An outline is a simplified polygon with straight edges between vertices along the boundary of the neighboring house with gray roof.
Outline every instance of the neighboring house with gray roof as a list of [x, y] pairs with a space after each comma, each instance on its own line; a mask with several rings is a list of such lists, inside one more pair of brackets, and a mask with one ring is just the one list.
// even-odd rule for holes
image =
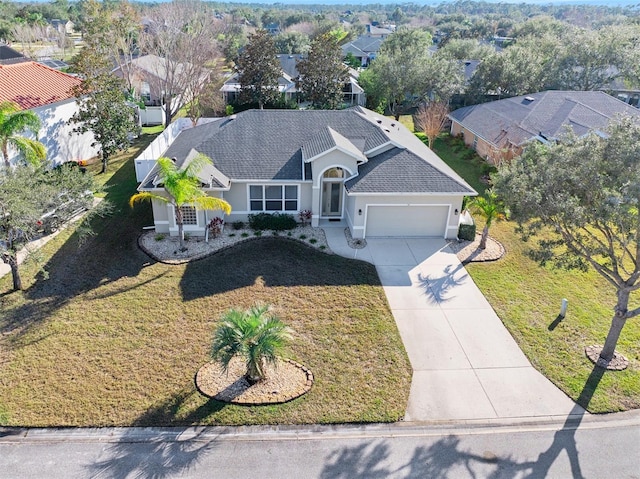
[[361, 66], [364, 67], [368, 66], [376, 57], [380, 49], [380, 47], [385, 38], [381, 37], [377, 37], [369, 35], [362, 35], [355, 40], [347, 43], [342, 46], [343, 56], [347, 56], [348, 53], [350, 53], [361, 62]]
[[[456, 238], [463, 197], [477, 194], [468, 184], [400, 123], [361, 107], [344, 110], [249, 110], [221, 120], [182, 131], [162, 156], [174, 159], [181, 168], [200, 152], [213, 159], [213, 165], [199, 174], [202, 189], [212, 196], [223, 198], [231, 204], [233, 210], [226, 221], [246, 221], [249, 214], [282, 212], [297, 216], [302, 209], [312, 211], [312, 225], [317, 226], [326, 221], [341, 221], [349, 227], [354, 238], [382, 236]], [[176, 235], [175, 213], [170, 205], [153, 201], [153, 212], [156, 231]], [[185, 206], [186, 231], [194, 235], [204, 235], [207, 223], [221, 212], [196, 210]], [[137, 190], [164, 194], [156, 166], [145, 177]]]
[[519, 154], [529, 141], [539, 141], [545, 143], [558, 141], [569, 126], [579, 137], [593, 131], [604, 131], [612, 121], [621, 115], [630, 115], [640, 119], [640, 111], [633, 107], [603, 92], [597, 91], [545, 91], [528, 95], [504, 99], [458, 109], [450, 114], [452, 135], [463, 135], [465, 143], [474, 149], [481, 156], [494, 164]]

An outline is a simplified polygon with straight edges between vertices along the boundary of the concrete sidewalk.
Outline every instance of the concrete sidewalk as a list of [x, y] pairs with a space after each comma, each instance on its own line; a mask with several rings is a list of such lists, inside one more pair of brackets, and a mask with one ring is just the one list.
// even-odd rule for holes
[[584, 410], [533, 368], [455, 255], [442, 239], [368, 239], [366, 249], [354, 250], [347, 245], [342, 228], [324, 228], [329, 246], [337, 254], [370, 262], [375, 265], [413, 368], [413, 377], [405, 421], [469, 420], [503, 418], [538, 418], [587, 414]]

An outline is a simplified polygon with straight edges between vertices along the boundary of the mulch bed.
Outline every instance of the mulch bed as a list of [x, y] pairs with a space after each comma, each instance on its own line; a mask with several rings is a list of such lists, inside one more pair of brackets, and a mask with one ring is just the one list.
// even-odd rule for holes
[[195, 380], [197, 389], [204, 395], [219, 401], [241, 405], [258, 405], [284, 403], [301, 396], [309, 391], [313, 384], [313, 374], [305, 367], [291, 360], [279, 359], [275, 366], [268, 365], [266, 369], [266, 378], [258, 383], [251, 385], [244, 376], [246, 369], [246, 363], [239, 358], [233, 358], [226, 374], [217, 362], [210, 362], [201, 367], [196, 376]]

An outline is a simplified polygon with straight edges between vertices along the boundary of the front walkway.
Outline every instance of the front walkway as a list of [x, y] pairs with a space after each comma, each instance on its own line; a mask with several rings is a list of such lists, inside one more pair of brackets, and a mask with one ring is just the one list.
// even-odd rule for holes
[[533, 368], [455, 255], [442, 239], [368, 239], [366, 248], [358, 250], [348, 247], [344, 235], [344, 227], [324, 227], [330, 248], [337, 254], [370, 262], [375, 265], [414, 371], [405, 421], [468, 420], [502, 418], [546, 418], [554, 416], [581, 415], [586, 413], [547, 379]]

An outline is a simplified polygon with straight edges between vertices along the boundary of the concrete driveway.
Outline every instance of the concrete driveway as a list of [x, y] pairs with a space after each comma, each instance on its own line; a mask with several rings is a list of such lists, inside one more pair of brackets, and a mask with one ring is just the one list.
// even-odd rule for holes
[[340, 243], [340, 236], [326, 228], [329, 246], [338, 254], [371, 262], [375, 265], [413, 368], [413, 377], [405, 421], [469, 420], [503, 418], [533, 418], [585, 414], [584, 410], [533, 368], [465, 269], [443, 240], [435, 239], [368, 239], [366, 249], [354, 250]]

